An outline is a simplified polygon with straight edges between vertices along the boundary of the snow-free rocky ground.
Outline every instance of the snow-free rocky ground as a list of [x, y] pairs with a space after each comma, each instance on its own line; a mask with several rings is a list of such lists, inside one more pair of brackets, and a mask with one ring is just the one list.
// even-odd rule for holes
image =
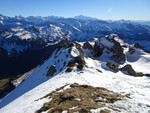
[[[150, 78], [148, 77], [150, 73], [150, 55], [142, 50], [126, 43], [120, 38], [116, 35], [113, 34], [105, 37], [97, 38], [85, 44], [85, 42], [77, 42], [71, 43], [55, 51], [51, 57], [47, 60], [40, 66], [23, 82], [14, 90], [0, 101], [0, 113], [25, 113], [42, 112], [42, 111], [37, 111], [42, 108], [46, 103], [50, 103], [54, 99], [52, 94], [56, 93], [62, 93], [69, 90], [76, 91], [71, 89], [71, 84], [75, 83], [79, 85], [88, 85], [87, 87], [93, 88], [97, 87], [106, 88], [107, 90], [104, 89], [104, 93], [106, 91], [111, 94], [118, 95], [118, 100], [111, 102], [107, 101], [107, 98], [101, 97], [101, 93], [97, 99], [102, 100], [97, 102], [97, 105], [104, 105], [98, 108], [91, 108], [84, 106], [83, 108], [88, 110], [93, 113], [98, 113], [104, 111], [118, 113], [116, 112], [129, 113], [150, 113]], [[79, 106], [71, 106], [70, 108], [64, 109], [60, 112], [66, 113], [74, 109], [77, 109], [76, 113], [81, 112]], [[129, 63], [133, 69], [122, 68]], [[46, 111], [43, 112], [51, 112], [52, 108], [46, 108]], [[81, 100], [85, 98], [74, 98], [78, 101], [83, 101]], [[65, 101], [69, 98], [66, 97], [63, 101]], [[97, 51], [97, 49], [101, 49], [101, 51]], [[72, 101], [72, 97], [70, 97], [70, 101]], [[112, 64], [108, 65], [108, 62]], [[88, 100], [92, 103], [93, 101]], [[56, 104], [55, 102], [51, 104]], [[121, 51], [119, 48], [122, 48]], [[116, 45], [119, 47], [118, 49]], [[119, 50], [119, 52], [115, 50]], [[117, 58], [119, 59], [112, 59]], [[60, 104], [63, 105], [63, 103]]]

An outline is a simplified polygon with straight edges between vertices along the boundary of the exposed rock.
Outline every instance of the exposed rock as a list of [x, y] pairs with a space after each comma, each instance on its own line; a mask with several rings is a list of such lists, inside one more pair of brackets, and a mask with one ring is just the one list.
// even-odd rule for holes
[[134, 46], [134, 47], [144, 50], [144, 49], [139, 43], [135, 43]]
[[78, 42], [74, 42], [75, 46], [78, 50], [80, 54], [81, 57], [84, 57], [85, 55], [84, 51], [83, 51], [82, 47]]
[[82, 70], [84, 66], [83, 64], [79, 64], [78, 66], [77, 64], [77, 68], [80, 70]]
[[107, 62], [106, 65], [107, 66], [115, 72], [118, 72], [119, 67], [118, 69], [118, 67], [119, 65], [111, 63], [112, 62]]
[[99, 72], [102, 73], [102, 71], [98, 69], [95, 69]]
[[[103, 108], [102, 113], [110, 113], [107, 111], [111, 110], [114, 111], [114, 109], [111, 109], [111, 107], [106, 106], [103, 104], [100, 103], [113, 103], [124, 98], [126, 96], [123, 96], [117, 93], [115, 93], [104, 88], [100, 87], [94, 87], [87, 85], [80, 85], [75, 83], [69, 86], [71, 87], [65, 90], [64, 91], [64, 87], [62, 87], [55, 91], [51, 93], [50, 93], [43, 97], [43, 98], [47, 98], [47, 97], [51, 98], [51, 100], [43, 105], [36, 113], [40, 113], [48, 110], [48, 113], [60, 113], [65, 110], [66, 111], [70, 113], [76, 112], [83, 113], [88, 113], [92, 112], [89, 110], [94, 109], [105, 107], [106, 110], [104, 110]], [[75, 108], [73, 109], [69, 109], [73, 107]], [[61, 90], [63, 91], [60, 91]]]
[[139, 73], [136, 73], [135, 77], [136, 76], [137, 77], [141, 77], [146, 75], [141, 72], [137, 72]]
[[63, 39], [65, 40], [61, 40], [58, 44], [58, 47], [56, 48], [60, 49], [64, 47], [72, 47], [73, 45], [74, 44], [67, 39]]
[[141, 72], [135, 72], [135, 71], [130, 64], [128, 64], [118, 70], [123, 71], [121, 72], [126, 73], [135, 77], [149, 76], [150, 74], [144, 74]]
[[82, 65], [85, 65], [85, 61], [83, 57], [82, 56], [78, 56], [74, 58], [75, 62]]
[[150, 74], [145, 74], [144, 76], [150, 77]]
[[111, 57], [111, 59], [120, 64], [120, 63], [125, 62], [126, 58], [125, 59], [125, 54], [123, 53], [123, 49], [120, 44], [121, 43], [119, 43], [115, 41], [113, 41], [115, 45], [112, 47], [110, 51], [113, 52], [114, 55]]
[[66, 70], [66, 72], [71, 72], [73, 69], [70, 67], [69, 66]]
[[10, 79], [3, 79], [1, 80], [0, 81], [0, 98], [3, 98], [5, 96], [15, 88], [15, 87], [11, 81]]
[[133, 48], [129, 48], [129, 54], [132, 55], [135, 51], [135, 49]]
[[55, 66], [52, 65], [52, 67], [51, 65], [47, 73], [47, 76], [53, 76], [53, 74], [57, 71], [55, 67]]
[[85, 42], [83, 45], [83, 49], [87, 49], [92, 50], [93, 49], [92, 45], [88, 42]]
[[81, 46], [78, 42], [74, 42], [74, 46], [75, 45], [77, 49], [81, 48]]
[[136, 73], [130, 64], [128, 64], [126, 65], [120, 69], [122, 72], [127, 72], [127, 74], [134, 76], [136, 75]]
[[93, 49], [93, 57], [100, 57], [102, 55], [103, 51], [103, 49], [96, 43], [95, 42]]
[[72, 71], [74, 66], [78, 66], [76, 67], [80, 70], [83, 70], [81, 69], [85, 66], [85, 62], [84, 57], [85, 57], [84, 53], [80, 44], [76, 42], [73, 43], [76, 48], [79, 52], [79, 55], [76, 57], [72, 57], [72, 58], [69, 62], [67, 66], [69, 67], [67, 68], [66, 72], [71, 72]]
[[127, 48], [127, 45], [122, 45], [123, 48]]
[[71, 60], [69, 61], [67, 66], [70, 67], [74, 67], [76, 65], [74, 60]]

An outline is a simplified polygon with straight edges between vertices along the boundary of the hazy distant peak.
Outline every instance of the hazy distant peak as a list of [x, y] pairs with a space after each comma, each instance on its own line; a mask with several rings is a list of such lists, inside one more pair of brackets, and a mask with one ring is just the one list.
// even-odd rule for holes
[[76, 19], [87, 20], [99, 20], [97, 18], [86, 16], [81, 15], [73, 17]]

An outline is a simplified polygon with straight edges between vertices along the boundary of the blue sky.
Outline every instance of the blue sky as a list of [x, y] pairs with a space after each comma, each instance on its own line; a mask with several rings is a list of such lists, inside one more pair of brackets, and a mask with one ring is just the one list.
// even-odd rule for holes
[[101, 19], [109, 20], [110, 19], [117, 20], [121, 19], [134, 20], [150, 20], [150, 0], [0, 0], [0, 14], [7, 15], [5, 16], [10, 16], [21, 15], [26, 17], [27, 16], [49, 16], [53, 15], [56, 16], [69, 17], [73, 17], [78, 15], [82, 15], [94, 17]]

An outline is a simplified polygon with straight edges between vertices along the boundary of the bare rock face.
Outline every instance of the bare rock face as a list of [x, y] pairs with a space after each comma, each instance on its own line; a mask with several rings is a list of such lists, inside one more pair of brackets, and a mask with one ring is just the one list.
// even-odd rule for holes
[[103, 49], [96, 43], [95, 42], [93, 49], [93, 57], [100, 57], [102, 55], [103, 51]]
[[73, 69], [70, 67], [69, 66], [66, 70], [66, 72], [71, 72]]
[[0, 80], [0, 98], [3, 98], [5, 96], [14, 89], [15, 89], [15, 87], [13, 83], [12, 84], [11, 80], [7, 79], [4, 79]]
[[88, 42], [85, 42], [83, 45], [83, 49], [86, 49], [93, 50], [93, 49], [92, 45]]
[[67, 66], [70, 67], [74, 67], [75, 65], [75, 61], [73, 60], [71, 60], [69, 61]]
[[135, 77], [139, 77], [146, 76], [146, 74], [141, 73], [143, 72], [140, 72], [136, 73]]
[[[75, 57], [76, 56], [72, 56], [70, 61], [68, 62], [66, 72], [70, 72], [75, 68], [73, 67], [77, 67], [77, 69], [82, 70], [85, 65], [85, 59], [84, 61], [85, 54], [82, 48], [82, 47], [78, 42], [74, 42], [73, 45], [77, 50], [79, 53], [79, 55]], [[71, 48], [70, 51], [68, 52], [71, 52]]]
[[108, 67], [115, 72], [118, 72], [119, 68], [118, 67], [119, 65], [108, 62], [106, 64], [107, 68]]
[[135, 54], [135, 49], [133, 48], [129, 48], [129, 53], [131, 56], [134, 52]]
[[135, 76], [136, 76], [136, 73], [130, 64], [128, 64], [126, 65], [120, 69], [121, 71], [130, 75]]
[[114, 55], [111, 57], [111, 59], [120, 64], [120, 63], [124, 63], [126, 59], [125, 56], [124, 52], [123, 54], [123, 49], [121, 45], [119, 45], [121, 44], [115, 41], [112, 42], [114, 42], [114, 46], [112, 47], [110, 51], [113, 52]]
[[130, 64], [128, 64], [118, 70], [123, 71], [121, 72], [126, 73], [132, 76], [137, 77], [147, 76], [149, 74], [144, 74], [141, 72], [135, 72], [135, 71]]
[[55, 66], [52, 65], [52, 67], [51, 65], [47, 73], [47, 76], [53, 76], [56, 71], [57, 71], [55, 67]]
[[150, 74], [145, 74], [144, 76], [150, 77]]
[[79, 64], [85, 65], [85, 62], [83, 57], [82, 56], [78, 56], [74, 58], [75, 62]]

